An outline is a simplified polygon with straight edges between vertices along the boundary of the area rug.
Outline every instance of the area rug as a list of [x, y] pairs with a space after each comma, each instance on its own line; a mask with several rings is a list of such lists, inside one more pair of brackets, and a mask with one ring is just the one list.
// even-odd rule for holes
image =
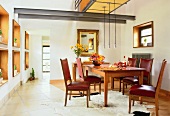
[[54, 108], [56, 115], [57, 116], [96, 116], [134, 116], [133, 111], [140, 111], [148, 113], [147, 107], [151, 107], [153, 106], [142, 105], [137, 102], [136, 101], [134, 106], [132, 106], [131, 114], [128, 113], [128, 96], [126, 95], [122, 95], [122, 93], [121, 92], [113, 91], [108, 91], [108, 107], [104, 107], [104, 101], [103, 103], [104, 98], [103, 91], [101, 94], [97, 95], [91, 95], [91, 101], [89, 101], [89, 108], [86, 107], [86, 97], [72, 97], [70, 101], [69, 99], [67, 102], [67, 106], [65, 108], [64, 105], [64, 98], [65, 92], [57, 88], [59, 93], [57, 97], [56, 101], [49, 105]]

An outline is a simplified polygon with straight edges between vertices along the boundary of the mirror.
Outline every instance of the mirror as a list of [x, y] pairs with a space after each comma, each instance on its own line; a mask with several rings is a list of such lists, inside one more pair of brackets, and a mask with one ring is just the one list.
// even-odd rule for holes
[[84, 57], [90, 56], [94, 53], [98, 53], [99, 36], [99, 30], [93, 30], [81, 29], [77, 29], [77, 38], [78, 36], [77, 40], [77, 44], [78, 43], [84, 46], [85, 48], [85, 49], [81, 54], [81, 56], [86, 56]]

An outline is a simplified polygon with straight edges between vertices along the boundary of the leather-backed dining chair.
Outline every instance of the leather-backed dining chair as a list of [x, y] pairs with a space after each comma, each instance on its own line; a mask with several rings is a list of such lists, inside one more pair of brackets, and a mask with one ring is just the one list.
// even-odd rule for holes
[[[80, 91], [83, 91], [83, 93], [86, 92], [87, 98], [87, 107], [89, 107], [90, 91], [90, 86], [89, 82], [83, 81], [85, 82], [72, 82], [71, 75], [70, 77], [70, 72], [67, 58], [65, 59], [60, 59], [63, 72], [64, 79], [65, 83], [66, 90], [65, 97], [65, 102], [64, 106], [66, 106], [67, 102], [67, 96], [70, 95], [69, 100], [71, 100], [71, 95], [78, 95], [80, 94]], [[72, 91], [77, 91], [77, 94], [76, 93], [72, 93]]]
[[[128, 57], [127, 67], [128, 66], [135, 67], [136, 66], [137, 58], [132, 58]], [[111, 79], [113, 80], [111, 81], [113, 86], [113, 90], [114, 88], [114, 81], [115, 79], [119, 80], [119, 92], [121, 92], [121, 83], [124, 81], [122, 81], [124, 77], [112, 77]]]
[[92, 87], [93, 86], [94, 86], [94, 90], [96, 90], [95, 86], [96, 88], [96, 84], [100, 85], [99, 86], [99, 92], [101, 95], [101, 81], [102, 83], [101, 78], [97, 77], [99, 76], [92, 75], [88, 75], [84, 76], [83, 66], [81, 60], [81, 58], [76, 58], [78, 70], [79, 75], [80, 79], [80, 81], [88, 81]]
[[[143, 78], [143, 83], [147, 85], [150, 85], [150, 74], [152, 69], [153, 59], [148, 59], [140, 58], [139, 68], [143, 68], [147, 69], [144, 71]], [[125, 84], [127, 86], [128, 85], [132, 85], [140, 83], [139, 82], [138, 77], [127, 77], [123, 78], [123, 89], [122, 93], [124, 96]]]
[[[131, 100], [133, 100], [133, 104], [134, 106], [134, 101], [135, 99], [140, 97], [141, 98], [140, 100], [142, 100], [142, 98], [151, 98], [154, 99], [155, 103], [155, 106], [156, 116], [158, 116], [159, 105], [158, 102], [159, 92], [160, 90], [163, 77], [164, 71], [167, 61], [165, 59], [162, 61], [162, 65], [160, 70], [158, 79], [156, 87], [148, 85], [134, 85], [130, 88], [129, 93], [129, 114], [131, 111]], [[137, 99], [138, 100], [140, 99]]]

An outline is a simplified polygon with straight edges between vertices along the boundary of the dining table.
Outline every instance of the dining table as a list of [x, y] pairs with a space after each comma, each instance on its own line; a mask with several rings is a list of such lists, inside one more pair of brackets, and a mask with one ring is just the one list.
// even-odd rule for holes
[[[74, 62], [72, 64], [72, 73], [73, 81], [77, 81], [76, 78], [76, 74], [77, 64], [78, 63]], [[93, 64], [92, 61], [83, 61], [82, 63], [83, 67], [86, 65], [92, 65]], [[103, 62], [103, 64], [111, 64], [108, 62]]]
[[138, 76], [139, 78], [139, 84], [143, 84], [143, 74], [145, 70], [145, 68], [130, 67], [126, 66], [128, 67], [111, 67], [110, 64], [103, 64], [99, 66], [95, 66], [91, 64], [90, 65], [86, 64], [88, 65], [83, 65], [85, 66], [86, 74], [87, 76], [88, 74], [88, 72], [92, 72], [93, 73], [101, 76], [104, 77], [104, 106], [107, 107], [108, 105], [108, 88], [109, 78], [113, 77], [117, 77], [132, 76]]

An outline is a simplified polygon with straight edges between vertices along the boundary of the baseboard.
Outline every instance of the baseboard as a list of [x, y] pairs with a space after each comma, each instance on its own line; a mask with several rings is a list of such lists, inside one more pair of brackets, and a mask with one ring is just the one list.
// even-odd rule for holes
[[20, 88], [21, 83], [19, 82], [9, 93], [0, 100], [0, 108], [9, 100], [18, 88], [19, 86]]

